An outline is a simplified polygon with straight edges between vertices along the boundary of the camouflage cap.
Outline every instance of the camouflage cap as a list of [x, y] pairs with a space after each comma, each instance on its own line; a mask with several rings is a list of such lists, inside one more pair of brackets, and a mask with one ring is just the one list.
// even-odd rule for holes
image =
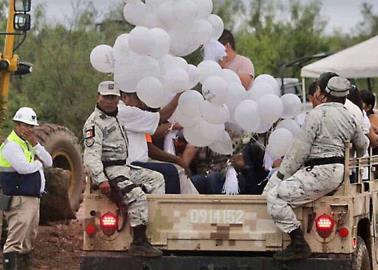
[[120, 96], [120, 92], [119, 89], [116, 88], [114, 82], [112, 81], [104, 81], [100, 83], [98, 87], [98, 93], [101, 95], [111, 95]]
[[349, 93], [349, 91], [351, 88], [352, 87], [350, 81], [345, 78], [340, 77], [336, 76], [337, 77], [332, 77], [328, 82], [326, 89], [325, 89], [327, 93], [335, 97], [346, 97]]

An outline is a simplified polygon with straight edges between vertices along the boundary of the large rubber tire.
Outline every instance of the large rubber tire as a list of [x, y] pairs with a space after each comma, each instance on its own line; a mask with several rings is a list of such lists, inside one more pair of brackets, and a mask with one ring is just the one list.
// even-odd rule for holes
[[365, 243], [365, 242], [362, 237], [358, 236], [357, 241], [357, 246], [356, 250], [353, 255], [352, 266], [352, 270], [371, 270], [371, 263], [370, 259], [369, 252]]
[[[44, 222], [55, 220], [65, 220], [74, 218], [77, 211], [83, 198], [83, 193], [85, 185], [84, 170], [80, 145], [78, 143], [77, 137], [66, 127], [53, 124], [43, 124], [34, 128], [39, 141], [51, 155], [53, 159], [53, 167], [58, 169], [45, 171], [46, 178], [47, 196], [42, 197], [41, 208], [41, 221]], [[54, 203], [56, 196], [61, 197]], [[62, 172], [63, 169], [66, 173]]]

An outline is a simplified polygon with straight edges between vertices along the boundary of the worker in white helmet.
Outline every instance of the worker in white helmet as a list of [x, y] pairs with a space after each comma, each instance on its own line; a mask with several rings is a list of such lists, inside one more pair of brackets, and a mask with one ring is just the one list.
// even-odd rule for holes
[[39, 222], [40, 194], [44, 191], [44, 182], [43, 167], [48, 167], [52, 165], [52, 157], [38, 141], [33, 131], [33, 127], [38, 125], [37, 116], [33, 109], [26, 107], [22, 107], [16, 113], [13, 118], [14, 124], [14, 129], [0, 147], [0, 177], [1, 181], [3, 202], [0, 206], [4, 212], [4, 217], [8, 225], [8, 233], [3, 252], [3, 270], [25, 269], [30, 263], [30, 253], [37, 235], [37, 230]]

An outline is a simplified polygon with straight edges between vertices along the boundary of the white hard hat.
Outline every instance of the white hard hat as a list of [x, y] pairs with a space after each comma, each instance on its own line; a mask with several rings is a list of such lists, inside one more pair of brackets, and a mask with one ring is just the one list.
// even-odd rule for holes
[[15, 114], [13, 118], [14, 121], [20, 122], [31, 125], [36, 126], [38, 126], [37, 117], [36, 113], [35, 112], [32, 108], [26, 107], [21, 107]]

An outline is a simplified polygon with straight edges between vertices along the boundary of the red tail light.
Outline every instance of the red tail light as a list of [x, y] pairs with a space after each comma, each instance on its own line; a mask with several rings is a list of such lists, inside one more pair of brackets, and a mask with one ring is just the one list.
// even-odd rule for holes
[[342, 238], [346, 238], [349, 234], [349, 230], [345, 227], [343, 227], [338, 230], [339, 236]]
[[316, 219], [316, 228], [319, 235], [323, 238], [328, 238], [331, 234], [333, 230], [335, 223], [335, 222], [332, 218], [332, 217], [326, 214], [323, 214]]
[[107, 213], [106, 213], [100, 217], [100, 227], [104, 234], [109, 236], [113, 234], [114, 234], [118, 227], [118, 216], [110, 212], [109, 212]]
[[90, 224], [87, 225], [85, 229], [86, 233], [90, 236], [94, 235], [96, 233], [96, 229], [94, 225], [90, 223]]

